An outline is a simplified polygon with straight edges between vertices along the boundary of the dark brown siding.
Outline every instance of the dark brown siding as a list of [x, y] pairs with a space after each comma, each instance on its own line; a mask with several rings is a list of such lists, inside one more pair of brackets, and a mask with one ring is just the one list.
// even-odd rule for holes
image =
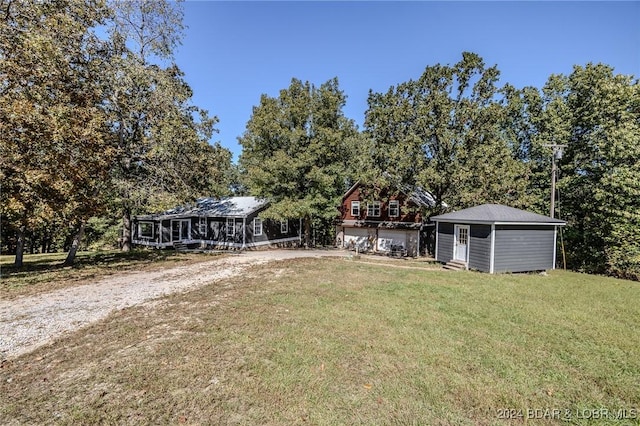
[[[391, 194], [383, 192], [375, 201], [381, 201], [381, 209], [379, 217], [367, 217], [367, 201], [364, 201], [365, 197], [361, 194], [361, 187], [356, 187], [354, 190], [347, 194], [342, 203], [341, 212], [341, 220], [365, 220], [391, 222], [420, 223], [422, 220], [420, 213], [410, 211], [416, 209], [415, 204], [407, 200], [406, 195], [401, 193], [397, 194]], [[400, 216], [395, 217], [389, 217], [389, 201], [399, 201]], [[360, 215], [356, 217], [351, 215], [351, 201], [360, 201]]]

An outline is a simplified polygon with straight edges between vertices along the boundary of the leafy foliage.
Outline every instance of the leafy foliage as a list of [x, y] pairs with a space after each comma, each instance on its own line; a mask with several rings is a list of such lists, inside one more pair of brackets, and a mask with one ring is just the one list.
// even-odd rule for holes
[[239, 161], [245, 172], [245, 181], [250, 192], [258, 196], [267, 197], [273, 201], [265, 215], [278, 219], [305, 217], [307, 225], [307, 242], [309, 238], [310, 221], [313, 217], [324, 219], [326, 226], [335, 216], [340, 199], [352, 179], [350, 167], [351, 156], [358, 137], [355, 124], [344, 116], [342, 109], [345, 103], [345, 97], [338, 85], [338, 80], [334, 78], [323, 84], [318, 88], [308, 82], [293, 79], [289, 87], [280, 91], [278, 99], [262, 95], [259, 106], [255, 107], [245, 133], [239, 140], [244, 149]]
[[120, 53], [113, 63], [112, 94], [108, 108], [112, 125], [118, 135], [118, 153], [112, 175], [115, 193], [112, 197], [121, 212], [123, 221], [123, 249], [129, 250], [131, 242], [131, 215], [137, 212], [162, 209], [204, 195], [224, 195], [229, 191], [228, 178], [231, 165], [231, 153], [218, 144], [208, 145], [218, 119], [190, 104], [192, 92], [176, 64], [163, 67], [162, 62], [171, 60], [174, 48], [180, 43], [182, 26], [182, 12], [179, 5], [165, 1], [141, 0], [113, 2], [115, 17], [110, 36]]
[[500, 202], [518, 206], [523, 204], [526, 185], [526, 167], [513, 157], [507, 136], [502, 130], [506, 110], [496, 98], [498, 91], [496, 84], [499, 74], [497, 67], [486, 68], [483, 60], [476, 54], [465, 52], [461, 61], [452, 66], [442, 65], [428, 66], [420, 78], [391, 87], [386, 94], [370, 93], [365, 123], [366, 132], [373, 142], [372, 155], [373, 166], [381, 174], [387, 173], [397, 176], [402, 182], [419, 185], [433, 192], [439, 207], [443, 202], [457, 209], [485, 202]]
[[101, 205], [96, 196], [108, 171], [114, 152], [106, 127], [106, 118], [101, 107], [104, 91], [105, 76], [103, 72], [108, 56], [108, 49], [89, 29], [103, 22], [109, 12], [102, 1], [36, 2], [2, 2], [3, 16], [0, 22], [0, 125], [2, 196], [2, 214], [18, 232], [16, 264], [22, 263], [23, 237], [26, 230], [46, 227], [57, 220], [76, 225], [98, 211]]
[[560, 186], [564, 194], [563, 211], [569, 222], [567, 233], [569, 259], [572, 267], [590, 272], [607, 273], [625, 277], [640, 278], [640, 241], [638, 234], [640, 221], [640, 84], [630, 76], [614, 75], [612, 68], [601, 64], [588, 64], [583, 67], [575, 66], [572, 74], [565, 80], [565, 95], [563, 100], [569, 113], [568, 149], [560, 166], [563, 174]]
[[[182, 13], [178, 5], [165, 1], [114, 1], [110, 5], [101, 0], [28, 2], [0, 0], [0, 132], [2, 196], [3, 241], [16, 252], [16, 265], [21, 265], [26, 235], [31, 237], [31, 248], [38, 235], [43, 235], [43, 247], [51, 247], [52, 233], [75, 233], [67, 261], [72, 262], [88, 221], [92, 217], [119, 211], [124, 219], [125, 243], [132, 211], [166, 207], [204, 194], [219, 195], [228, 192], [232, 153], [217, 144], [209, 145], [217, 118], [190, 104], [192, 92], [176, 64], [162, 64], [171, 59], [172, 50], [180, 42]], [[99, 24], [111, 29], [109, 40], [101, 40], [93, 32]]]

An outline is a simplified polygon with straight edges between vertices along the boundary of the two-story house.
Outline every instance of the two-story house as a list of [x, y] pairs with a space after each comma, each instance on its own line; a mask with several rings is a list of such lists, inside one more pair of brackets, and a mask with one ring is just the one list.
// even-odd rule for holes
[[372, 190], [357, 181], [343, 196], [340, 208], [340, 217], [336, 222], [336, 242], [338, 247], [385, 253], [399, 253], [410, 256], [418, 256], [426, 251], [427, 237], [434, 228], [434, 224], [427, 223], [428, 218], [423, 216], [424, 210], [433, 208], [436, 204], [434, 196], [427, 191], [416, 187], [401, 186], [397, 189]]

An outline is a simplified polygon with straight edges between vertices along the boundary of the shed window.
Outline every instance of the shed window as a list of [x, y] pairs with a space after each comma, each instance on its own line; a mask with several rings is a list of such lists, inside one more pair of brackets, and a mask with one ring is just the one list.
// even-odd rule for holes
[[139, 237], [151, 239], [154, 238], [154, 226], [153, 222], [139, 222], [138, 227], [138, 233]]
[[392, 217], [398, 217], [399, 215], [399, 202], [396, 200], [394, 200], [389, 202], [389, 216]]
[[280, 222], [280, 232], [283, 234], [285, 234], [289, 232], [288, 220], [285, 220]]
[[360, 201], [352, 201], [351, 204], [351, 216], [359, 217], [360, 215]]
[[381, 204], [378, 200], [368, 204], [367, 207], [367, 216], [372, 217], [378, 217], [380, 216], [381, 208]]
[[226, 221], [226, 233], [227, 237], [233, 237], [235, 234], [235, 219], [233, 218], [227, 218]]
[[259, 218], [254, 218], [253, 222], [254, 236], [261, 236], [263, 232], [262, 224], [262, 220]]

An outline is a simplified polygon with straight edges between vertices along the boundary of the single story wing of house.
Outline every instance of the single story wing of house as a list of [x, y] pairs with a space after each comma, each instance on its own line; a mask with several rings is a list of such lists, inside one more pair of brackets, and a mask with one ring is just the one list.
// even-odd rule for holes
[[541, 271], [555, 268], [558, 227], [566, 225], [565, 221], [498, 204], [484, 204], [454, 212], [431, 217], [436, 224], [436, 260], [445, 263], [457, 263], [467, 268], [491, 273]]
[[436, 204], [435, 197], [429, 192], [423, 189], [406, 185], [400, 185], [396, 188], [388, 188], [378, 191], [379, 199], [369, 201], [365, 201], [367, 188], [361, 182], [356, 182], [343, 196], [340, 208], [340, 216], [336, 221], [336, 245], [341, 248], [354, 249], [384, 253], [392, 253], [397, 252], [402, 255], [416, 256], [426, 251], [427, 237], [429, 228], [433, 229], [435, 225], [428, 223], [422, 213], [426, 209], [433, 208]]
[[254, 197], [226, 197], [224, 198], [200, 198], [194, 204], [177, 207], [158, 214], [140, 215], [133, 218], [133, 244], [158, 248], [173, 247], [175, 243], [204, 247], [245, 249], [260, 246], [299, 242], [301, 237], [301, 220], [276, 221], [269, 219], [263, 219], [258, 215], [269, 206], [269, 201]]

